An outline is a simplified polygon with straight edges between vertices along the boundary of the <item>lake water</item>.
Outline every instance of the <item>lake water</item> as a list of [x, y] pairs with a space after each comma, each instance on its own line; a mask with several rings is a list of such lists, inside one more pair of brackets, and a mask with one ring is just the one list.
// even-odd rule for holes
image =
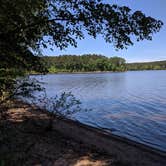
[[114, 73], [108, 73], [86, 74], [56, 74], [40, 76], [32, 76], [43, 82], [46, 89], [47, 96], [50, 97], [54, 96], [63, 92], [72, 92], [82, 103], [82, 108], [91, 108], [94, 110], [86, 113], [82, 112], [78, 113], [73, 117], [75, 118], [83, 123], [110, 131], [115, 134], [143, 143], [162, 150], [166, 151], [166, 71], [128, 71], [130, 72]]

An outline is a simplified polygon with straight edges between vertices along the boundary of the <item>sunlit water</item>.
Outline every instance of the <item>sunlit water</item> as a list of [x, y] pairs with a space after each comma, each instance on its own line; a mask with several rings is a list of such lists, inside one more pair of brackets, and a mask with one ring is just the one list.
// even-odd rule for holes
[[94, 110], [86, 113], [82, 112], [78, 113], [73, 117], [86, 124], [105, 129], [117, 135], [123, 136], [131, 139], [157, 148], [166, 151], [166, 71], [132, 71], [134, 72], [112, 73], [84, 74], [58, 74], [39, 76], [41, 75], [32, 76], [43, 82], [43, 86], [46, 88], [46, 92], [48, 97], [52, 97], [63, 92], [72, 92], [82, 103], [82, 108], [91, 108]]

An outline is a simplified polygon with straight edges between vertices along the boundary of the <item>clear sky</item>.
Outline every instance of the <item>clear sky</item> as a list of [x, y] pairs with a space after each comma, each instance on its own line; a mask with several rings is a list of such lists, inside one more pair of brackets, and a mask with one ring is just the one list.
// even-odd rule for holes
[[62, 51], [55, 47], [53, 52], [49, 49], [47, 49], [43, 50], [43, 54], [46, 55], [52, 56], [56, 55], [71, 54], [77, 55], [93, 53], [97, 54], [101, 54], [106, 56], [108, 57], [115, 56], [119, 56], [124, 58], [129, 62], [142, 62], [149, 61], [162, 60], [166, 60], [166, 0], [105, 0], [105, 2], [111, 3], [115, 3], [119, 5], [123, 5], [128, 6], [134, 11], [135, 10], [140, 10], [146, 14], [147, 16], [151, 16], [157, 19], [159, 19], [163, 21], [164, 25], [159, 33], [155, 34], [152, 41], [143, 41], [134, 43], [134, 46], [130, 46], [126, 51], [126, 49], [117, 51], [115, 49], [111, 44], [105, 43], [105, 41], [100, 37], [99, 36], [96, 40], [87, 35], [85, 39], [80, 41], [79, 39], [77, 48], [72, 47], [68, 47], [68, 48]]

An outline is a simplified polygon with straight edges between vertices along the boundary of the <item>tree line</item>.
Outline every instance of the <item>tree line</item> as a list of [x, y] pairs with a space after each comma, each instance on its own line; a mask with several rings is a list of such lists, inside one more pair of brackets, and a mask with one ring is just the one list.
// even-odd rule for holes
[[86, 54], [84, 55], [71, 55], [51, 56], [45, 56], [41, 58], [44, 63], [45, 68], [47, 69], [49, 73], [66, 72], [84, 72], [103, 71], [114, 71], [114, 72], [118, 71], [123, 72], [121, 71], [140, 70], [166, 70], [166, 61], [143, 62], [137, 63], [126, 63], [126, 59], [119, 57], [111, 57], [109, 58], [105, 56], [96, 54]]
[[130, 63], [126, 64], [127, 71], [128, 70], [166, 70], [166, 61], [155, 61], [153, 62], [149, 62], [135, 63]]
[[78, 55], [80, 56], [74, 55], [70, 55], [56, 56], [52, 56], [42, 57], [42, 60], [44, 60], [44, 63], [46, 67], [50, 73], [63, 72], [82, 72], [101, 71], [125, 71], [126, 69], [126, 62], [124, 58], [118, 57], [113, 57], [109, 58], [105, 56], [101, 55], [93, 54], [88, 54], [84, 55]]

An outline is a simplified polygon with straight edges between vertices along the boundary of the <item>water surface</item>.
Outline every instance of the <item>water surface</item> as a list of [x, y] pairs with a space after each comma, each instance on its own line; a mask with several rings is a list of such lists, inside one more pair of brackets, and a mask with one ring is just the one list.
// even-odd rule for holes
[[132, 71], [134, 72], [112, 73], [82, 74], [56, 74], [41, 76], [32, 76], [43, 82], [46, 89], [47, 96], [50, 97], [54, 96], [63, 92], [72, 92], [77, 98], [81, 100], [83, 108], [92, 108], [94, 111], [83, 113], [85, 112], [80, 112], [73, 117], [86, 124], [105, 129], [117, 135], [123, 136], [131, 139], [151, 146], [162, 150], [166, 151], [166, 71]]

